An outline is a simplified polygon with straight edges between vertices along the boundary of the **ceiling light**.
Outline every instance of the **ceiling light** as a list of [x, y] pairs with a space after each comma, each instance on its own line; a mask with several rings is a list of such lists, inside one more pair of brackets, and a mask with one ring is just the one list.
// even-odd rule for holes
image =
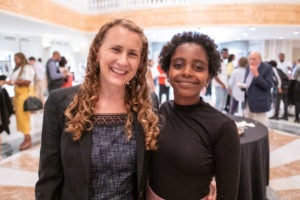
[[51, 46], [51, 40], [48, 38], [42, 37], [42, 41], [41, 41], [43, 48], [47, 48]]
[[280, 40], [284, 38], [280, 36], [280, 37], [277, 38], [280, 39]]
[[257, 29], [255, 27], [251, 27], [250, 29], [251, 31], [255, 31]]
[[294, 30], [294, 34], [297, 35], [300, 33], [296, 31], [295, 32]]
[[245, 37], [246, 36], [248, 36], [248, 33], [243, 33], [242, 35]]

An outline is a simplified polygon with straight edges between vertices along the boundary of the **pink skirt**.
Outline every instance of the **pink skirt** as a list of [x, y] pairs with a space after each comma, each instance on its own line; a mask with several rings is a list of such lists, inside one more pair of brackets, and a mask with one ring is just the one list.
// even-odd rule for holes
[[[160, 197], [155, 193], [154, 192], [150, 187], [148, 184], [146, 194], [146, 200], [166, 200]], [[205, 197], [199, 200], [208, 200], [208, 196]]]

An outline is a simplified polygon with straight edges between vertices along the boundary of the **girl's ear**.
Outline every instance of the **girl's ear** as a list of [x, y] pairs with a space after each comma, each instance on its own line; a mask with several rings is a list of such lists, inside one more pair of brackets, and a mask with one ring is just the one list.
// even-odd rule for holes
[[210, 75], [209, 75], [206, 82], [206, 88], [208, 86], [211, 80], [212, 79]]

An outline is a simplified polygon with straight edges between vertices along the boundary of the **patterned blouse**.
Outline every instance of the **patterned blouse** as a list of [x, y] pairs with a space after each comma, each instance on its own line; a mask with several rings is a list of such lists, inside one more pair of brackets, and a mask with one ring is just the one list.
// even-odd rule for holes
[[92, 131], [92, 143], [90, 173], [90, 178], [91, 182], [90, 187], [90, 200], [108, 200], [106, 199], [115, 200], [131, 200], [135, 199], [137, 190], [136, 175], [136, 141], [134, 135], [128, 140], [124, 131], [124, 127], [127, 118], [127, 114], [95, 114], [93, 118], [94, 127]]

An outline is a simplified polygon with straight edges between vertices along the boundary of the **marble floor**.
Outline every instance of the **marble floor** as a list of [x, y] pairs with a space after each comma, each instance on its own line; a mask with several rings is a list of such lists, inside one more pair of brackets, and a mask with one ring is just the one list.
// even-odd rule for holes
[[[30, 200], [34, 199], [34, 186], [38, 177], [37, 173], [39, 160], [40, 137], [42, 118], [42, 113], [37, 113], [32, 115], [31, 122], [32, 126], [32, 130], [31, 134], [33, 139], [33, 147], [28, 150], [20, 152], [18, 150], [18, 146], [21, 142], [23, 137], [21, 133], [16, 132], [16, 128], [14, 116], [11, 117], [11, 125], [10, 123], [11, 136], [4, 133], [1, 134], [2, 142], [2, 146], [1, 153], [2, 159], [0, 162], [0, 200]], [[290, 117], [290, 121], [276, 120], [268, 120], [270, 145], [270, 183], [268, 189], [268, 200], [296, 200], [300, 199], [300, 124], [292, 123], [293, 117]]]

